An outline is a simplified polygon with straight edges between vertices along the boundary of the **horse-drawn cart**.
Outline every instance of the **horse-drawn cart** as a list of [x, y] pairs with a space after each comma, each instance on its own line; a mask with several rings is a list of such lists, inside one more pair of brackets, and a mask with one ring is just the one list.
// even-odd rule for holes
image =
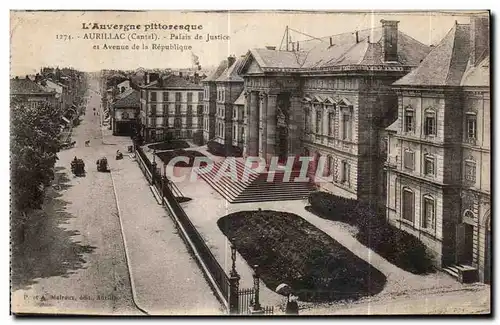
[[102, 158], [96, 161], [97, 169], [97, 171], [100, 172], [107, 172], [108, 170], [108, 165], [107, 158], [105, 157]]
[[71, 163], [71, 169], [72, 173], [76, 176], [80, 176], [85, 175], [85, 165], [82, 159], [77, 159], [75, 156], [75, 158]]

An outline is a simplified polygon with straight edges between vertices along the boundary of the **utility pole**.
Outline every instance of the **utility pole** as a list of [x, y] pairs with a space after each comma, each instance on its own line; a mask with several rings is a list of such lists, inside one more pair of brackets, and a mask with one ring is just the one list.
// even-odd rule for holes
[[289, 29], [287, 25], [286, 28], [285, 33], [286, 35], [285, 34], [286, 41], [286, 51], [289, 51]]

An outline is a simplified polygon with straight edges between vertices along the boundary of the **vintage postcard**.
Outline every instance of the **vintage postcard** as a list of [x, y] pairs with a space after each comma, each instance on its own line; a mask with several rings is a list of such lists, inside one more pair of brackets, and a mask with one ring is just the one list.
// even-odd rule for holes
[[490, 68], [490, 13], [486, 11], [383, 11], [328, 12], [314, 11], [10, 11], [11, 313], [16, 314], [127, 315], [240, 315], [253, 316], [490, 314], [491, 275]]

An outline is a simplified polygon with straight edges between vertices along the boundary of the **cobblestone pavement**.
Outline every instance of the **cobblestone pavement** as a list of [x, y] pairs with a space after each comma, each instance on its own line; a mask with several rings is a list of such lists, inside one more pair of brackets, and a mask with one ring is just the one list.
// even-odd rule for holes
[[[44, 208], [45, 216], [42, 223], [31, 229], [30, 235], [24, 245], [17, 247], [19, 270], [16, 276], [19, 280], [13, 288], [12, 299], [12, 310], [19, 313], [23, 312], [83, 314], [122, 314], [135, 315], [142, 314], [134, 304], [122, 236], [120, 229], [110, 173], [98, 173], [95, 168], [95, 161], [109, 150], [101, 145], [101, 136], [97, 116], [93, 116], [92, 107], [99, 107], [100, 97], [94, 92], [89, 92], [91, 98], [81, 124], [73, 130], [73, 140], [77, 142], [75, 148], [61, 151], [56, 166], [56, 190], [49, 190], [48, 194], [49, 198]], [[70, 170], [70, 162], [74, 156], [83, 159], [86, 165], [86, 177], [74, 177]], [[84, 145], [85, 140], [91, 140], [90, 148]]]

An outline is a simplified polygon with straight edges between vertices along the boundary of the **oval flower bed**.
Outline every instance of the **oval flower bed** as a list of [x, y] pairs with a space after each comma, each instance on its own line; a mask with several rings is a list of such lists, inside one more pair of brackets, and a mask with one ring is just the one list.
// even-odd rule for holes
[[352, 300], [378, 293], [385, 287], [386, 279], [382, 273], [360, 258], [323, 232], [297, 215], [290, 213], [266, 210], [267, 211], [245, 211], [233, 213], [218, 219], [218, 225], [221, 231], [232, 241], [238, 251], [249, 265], [258, 265], [262, 280], [269, 289], [274, 290], [281, 283], [288, 283], [301, 301], [310, 301], [321, 302], [343, 300], [348, 299]]

